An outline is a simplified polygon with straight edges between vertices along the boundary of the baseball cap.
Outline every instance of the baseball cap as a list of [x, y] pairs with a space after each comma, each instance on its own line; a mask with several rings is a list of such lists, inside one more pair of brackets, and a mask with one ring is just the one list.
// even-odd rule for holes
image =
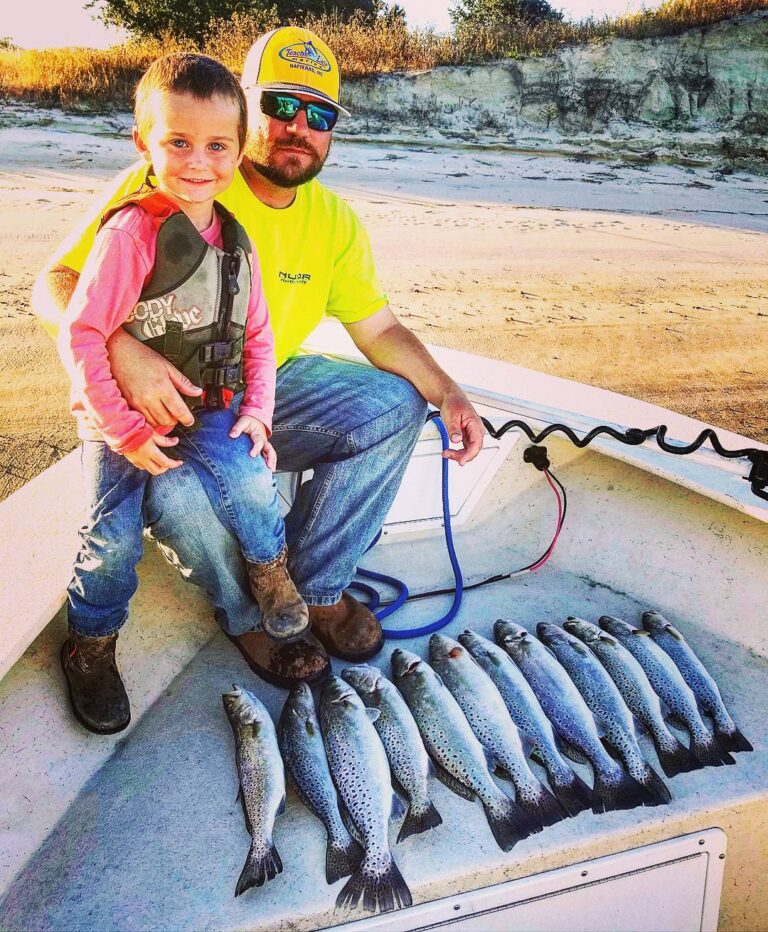
[[307, 29], [295, 26], [288, 26], [275, 29], [260, 37], [250, 50], [243, 66], [242, 83], [243, 89], [256, 88], [268, 91], [284, 91], [304, 94], [333, 105], [346, 115], [351, 115], [339, 102], [340, 90], [340, 74], [336, 59], [330, 48], [319, 36]]

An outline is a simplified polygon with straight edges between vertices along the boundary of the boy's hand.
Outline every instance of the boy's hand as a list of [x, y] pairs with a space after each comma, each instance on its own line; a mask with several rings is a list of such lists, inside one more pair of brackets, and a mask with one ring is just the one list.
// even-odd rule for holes
[[162, 474], [170, 469], [174, 469], [183, 465], [182, 461], [170, 459], [163, 453], [161, 448], [175, 446], [178, 442], [178, 438], [161, 435], [156, 433], [138, 448], [124, 455], [134, 466], [155, 476]]
[[266, 427], [260, 420], [252, 416], [245, 415], [238, 418], [230, 433], [230, 437], [234, 439], [245, 433], [252, 439], [252, 448], [250, 452], [251, 457], [262, 456], [267, 466], [273, 473], [276, 469], [277, 457], [276, 452], [268, 440]]

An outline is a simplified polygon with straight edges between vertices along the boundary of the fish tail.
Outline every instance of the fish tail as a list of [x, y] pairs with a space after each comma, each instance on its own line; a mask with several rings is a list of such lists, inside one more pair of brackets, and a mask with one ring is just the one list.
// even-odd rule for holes
[[651, 806], [662, 805], [670, 802], [672, 798], [669, 788], [653, 768], [646, 764], [645, 771], [643, 779], [638, 781], [644, 788], [648, 796], [644, 804]]
[[282, 861], [271, 839], [267, 839], [265, 843], [258, 846], [254, 842], [250, 849], [236, 887], [235, 896], [239, 896], [251, 887], [260, 887], [267, 881], [275, 878], [283, 869]]
[[360, 844], [348, 834], [344, 837], [334, 837], [328, 836], [326, 855], [326, 881], [330, 886], [342, 878], [349, 876], [360, 866], [364, 856], [364, 852]]
[[718, 743], [725, 751], [736, 752], [744, 751], [749, 752], [754, 750], [752, 744], [735, 725], [733, 730], [728, 732], [722, 729], [716, 728], [715, 733]]
[[393, 859], [389, 856], [389, 863], [384, 872], [378, 870], [374, 872], [365, 862], [355, 871], [340, 892], [336, 901], [336, 908], [356, 908], [361, 902], [366, 911], [385, 912], [398, 908], [408, 907], [412, 905], [412, 899], [410, 891]]
[[540, 790], [532, 799], [527, 799], [518, 793], [518, 803], [521, 809], [539, 821], [544, 826], [552, 825], [566, 818], [568, 814], [558, 801], [546, 787], [540, 784]]
[[670, 746], [664, 747], [657, 744], [657, 752], [661, 766], [667, 777], [673, 777], [681, 773], [686, 773], [700, 768], [704, 765], [697, 760], [688, 748], [675, 738]]
[[501, 798], [490, 804], [483, 803], [487, 819], [492, 833], [499, 847], [504, 851], [510, 851], [518, 841], [542, 830], [543, 826], [539, 819], [523, 811], [515, 801], [501, 794]]
[[692, 754], [702, 766], [719, 766], [735, 764], [735, 760], [717, 741], [711, 733], [709, 735], [701, 737], [693, 736], [690, 749]]
[[592, 801], [592, 791], [579, 776], [571, 771], [571, 777], [549, 774], [550, 783], [554, 794], [559, 803], [569, 816], [575, 816], [579, 813], [591, 807]]
[[644, 805], [648, 802], [648, 791], [628, 773], [621, 769], [619, 774], [595, 771], [595, 781], [592, 797], [592, 811], [597, 814], [611, 811], [629, 809]]
[[430, 799], [426, 799], [426, 803], [416, 810], [413, 803], [409, 808], [397, 838], [397, 844], [413, 834], [419, 834], [442, 824], [442, 819], [438, 811]]

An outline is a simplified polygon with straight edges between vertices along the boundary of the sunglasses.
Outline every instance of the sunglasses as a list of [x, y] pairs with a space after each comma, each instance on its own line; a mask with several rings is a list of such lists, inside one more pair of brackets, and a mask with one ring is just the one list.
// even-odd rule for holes
[[303, 101], [296, 97], [288, 94], [268, 92], [263, 92], [261, 96], [261, 110], [264, 114], [284, 122], [289, 122], [294, 119], [301, 110], [305, 110], [308, 127], [313, 130], [323, 132], [331, 132], [337, 121], [340, 112], [334, 107], [314, 101]]

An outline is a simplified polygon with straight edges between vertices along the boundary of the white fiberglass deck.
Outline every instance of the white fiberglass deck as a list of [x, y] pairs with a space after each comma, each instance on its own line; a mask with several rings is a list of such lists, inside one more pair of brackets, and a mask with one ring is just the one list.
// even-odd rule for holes
[[[0, 770], [5, 777], [0, 886], [0, 927], [31, 929], [312, 929], [341, 923], [366, 915], [333, 910], [340, 883], [330, 889], [324, 882], [325, 836], [321, 824], [289, 793], [287, 812], [276, 821], [275, 839], [285, 870], [276, 880], [235, 900], [234, 887], [249, 845], [239, 803], [231, 734], [219, 696], [236, 681], [255, 689], [277, 716], [284, 694], [256, 680], [232, 645], [215, 629], [205, 602], [148, 550], [130, 625], [121, 641], [120, 659], [134, 704], [136, 721], [124, 735], [104, 739], [83, 732], [68, 712], [56, 653], [64, 632], [62, 617], [51, 623], [0, 684]], [[576, 614], [592, 620], [608, 612], [636, 622], [641, 611], [656, 607], [678, 625], [717, 679], [727, 704], [756, 752], [736, 755], [736, 766], [707, 769], [668, 780], [674, 800], [668, 806], [595, 816], [588, 812], [548, 828], [504, 854], [496, 847], [479, 804], [463, 801], [434, 780], [431, 788], [445, 824], [394, 847], [394, 855], [417, 903], [713, 827], [722, 828], [729, 839], [720, 927], [754, 929], [768, 916], [768, 897], [764, 882], [768, 833], [768, 665], [764, 622], [768, 558], [768, 524], [593, 450], [577, 453], [563, 441], [548, 442], [552, 467], [569, 492], [568, 521], [553, 559], [537, 573], [468, 593], [449, 634], [471, 627], [488, 636], [495, 618], [506, 616], [530, 626]], [[554, 497], [541, 476], [523, 462], [520, 445], [490, 485], [472, 519], [457, 532], [456, 547], [468, 581], [527, 564], [548, 545], [554, 520]], [[391, 537], [364, 561], [367, 566], [404, 577], [414, 591], [447, 584], [451, 576], [441, 536], [435, 531]], [[446, 609], [449, 598], [412, 604], [395, 618], [399, 627], [422, 624]], [[377, 660], [387, 672], [391, 643]], [[408, 645], [424, 656], [427, 638]]]

